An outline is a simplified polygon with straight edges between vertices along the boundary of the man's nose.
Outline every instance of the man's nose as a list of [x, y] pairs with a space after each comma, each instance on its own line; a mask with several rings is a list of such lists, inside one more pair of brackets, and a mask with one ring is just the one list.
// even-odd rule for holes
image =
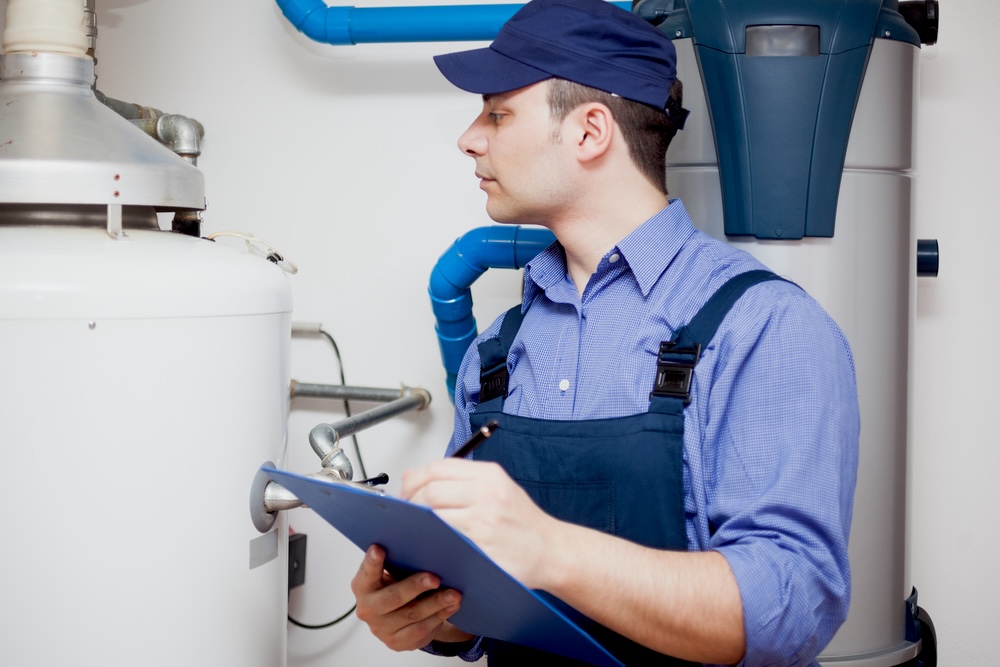
[[485, 136], [482, 130], [482, 117], [478, 117], [460, 137], [458, 141], [458, 148], [465, 154], [474, 157], [484, 155], [486, 151], [487, 143]]

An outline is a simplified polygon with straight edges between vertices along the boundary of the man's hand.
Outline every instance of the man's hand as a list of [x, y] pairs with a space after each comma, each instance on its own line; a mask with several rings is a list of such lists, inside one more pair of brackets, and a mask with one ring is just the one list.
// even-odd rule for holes
[[440, 579], [429, 573], [419, 573], [397, 582], [384, 570], [385, 552], [376, 545], [369, 548], [361, 565], [351, 584], [357, 603], [356, 616], [368, 625], [372, 633], [389, 648], [396, 651], [414, 650], [422, 647], [434, 640], [445, 642], [460, 642], [473, 638], [446, 620], [459, 609], [461, 596], [457, 591], [449, 589], [439, 590]]
[[725, 557], [717, 551], [694, 552], [653, 549], [589, 528], [561, 521], [543, 512], [498, 464], [446, 458], [403, 474], [400, 496], [433, 509], [440, 517], [471, 540], [496, 563], [529, 588], [547, 591], [602, 625], [656, 651], [695, 662], [715, 664], [737, 664], [745, 652], [745, 638], [740, 590]]
[[546, 567], [551, 561], [549, 550], [550, 540], [556, 539], [562, 524], [541, 510], [498, 464], [446, 458], [403, 474], [401, 496], [412, 502], [430, 507], [444, 520], [471, 540], [500, 566], [529, 588], [547, 589]]

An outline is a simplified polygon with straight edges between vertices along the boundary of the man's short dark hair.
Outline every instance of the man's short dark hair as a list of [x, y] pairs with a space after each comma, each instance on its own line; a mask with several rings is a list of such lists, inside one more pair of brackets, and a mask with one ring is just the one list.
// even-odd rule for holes
[[676, 78], [670, 90], [666, 111], [577, 83], [558, 78], [549, 79], [548, 101], [552, 120], [558, 123], [565, 119], [570, 112], [582, 104], [593, 102], [601, 103], [608, 107], [623, 133], [630, 157], [639, 170], [657, 187], [666, 194], [666, 151], [678, 128], [671, 118], [682, 118], [683, 84]]

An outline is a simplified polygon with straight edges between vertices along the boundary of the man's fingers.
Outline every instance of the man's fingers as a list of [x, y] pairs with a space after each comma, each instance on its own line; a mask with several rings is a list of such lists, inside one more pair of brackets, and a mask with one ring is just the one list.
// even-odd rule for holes
[[[437, 589], [440, 585], [439, 578], [428, 573], [419, 573], [406, 578], [399, 582], [388, 586], [373, 594], [370, 603], [373, 611], [378, 614], [388, 614], [401, 609], [416, 600], [429, 591]], [[419, 620], [412, 616], [406, 620]]]
[[351, 583], [352, 591], [356, 597], [381, 589], [383, 585], [383, 579], [385, 552], [379, 545], [372, 545], [366, 552], [358, 571]]
[[415, 491], [409, 501], [415, 504], [419, 504], [436, 510], [461, 508], [469, 506], [474, 499], [479, 486], [474, 483], [463, 480], [437, 480], [423, 486]]
[[411, 604], [407, 614], [409, 621], [420, 620], [439, 611], [446, 603], [439, 603], [436, 608], [427, 609], [426, 605], [420, 608], [420, 612], [414, 613], [413, 601], [440, 587], [440, 578], [430, 573], [418, 573], [396, 582], [385, 570], [385, 551], [376, 544], [367, 550], [358, 572], [351, 584], [352, 591], [359, 602], [359, 616], [362, 620], [390, 614]]
[[403, 471], [400, 493], [401, 497], [408, 500], [412, 499], [413, 494], [431, 482], [447, 480], [456, 481], [475, 481], [497, 464], [451, 458], [444, 458], [433, 462], [416, 469]]
[[403, 620], [394, 631], [380, 638], [390, 648], [397, 651], [417, 649], [427, 645], [444, 626], [450, 627], [452, 632], [464, 633], [446, 623], [447, 619], [459, 609], [461, 596], [455, 590], [445, 590], [416, 601], [408, 608], [401, 609], [399, 615]]
[[425, 572], [415, 574], [396, 582], [385, 570], [386, 551], [375, 544], [367, 550], [357, 573], [350, 584], [357, 600], [356, 617], [368, 625], [372, 633], [388, 647], [396, 651], [414, 650], [424, 646], [442, 631], [450, 636], [469, 637], [446, 621], [460, 608], [461, 594], [456, 590], [440, 588], [441, 580], [435, 575]]
[[360, 598], [356, 613], [358, 618], [369, 626], [374, 635], [389, 647], [397, 651], [417, 649], [427, 644], [450, 616], [459, 609], [461, 597], [458, 592], [450, 589], [434, 590], [441, 584], [435, 576], [422, 573], [408, 578], [368, 595], [363, 602]]
[[435, 508], [468, 506], [471, 500], [482, 495], [483, 491], [493, 488], [509, 479], [503, 469], [493, 462], [479, 462], [448, 458], [434, 462], [416, 470], [411, 470], [404, 473], [402, 487], [400, 494], [405, 500]]
[[376, 613], [387, 613], [406, 604], [427, 591], [440, 587], [440, 579], [429, 573], [421, 573], [408, 577], [401, 581], [396, 581], [385, 569], [385, 551], [379, 545], [372, 545], [366, 552], [358, 571], [351, 583], [351, 590], [360, 602], [364, 597], [364, 604]]
[[397, 650], [410, 650], [425, 646], [446, 620], [459, 609], [461, 597], [458, 592], [448, 589], [418, 600], [400, 610], [400, 614], [403, 621], [398, 629], [386, 643], [392, 648], [397, 647]]

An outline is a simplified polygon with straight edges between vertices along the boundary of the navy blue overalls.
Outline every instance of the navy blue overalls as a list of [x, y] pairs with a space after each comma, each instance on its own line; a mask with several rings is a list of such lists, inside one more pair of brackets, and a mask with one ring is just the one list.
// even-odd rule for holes
[[[543, 420], [503, 414], [503, 402], [507, 392], [507, 356], [523, 319], [520, 305], [507, 312], [498, 335], [479, 344], [481, 367], [480, 403], [469, 417], [473, 431], [495, 419], [501, 427], [473, 454], [475, 460], [497, 461], [543, 510], [555, 517], [658, 549], [687, 550], [683, 487], [683, 409], [690, 400], [690, 381], [702, 348], [709, 343], [734, 302], [753, 284], [778, 278], [769, 271], [751, 271], [733, 277], [712, 296], [686, 326], [677, 331], [672, 340], [661, 343], [648, 412], [624, 417], [589, 420]], [[647, 649], [585, 618], [584, 629], [627, 665], [688, 665], [692, 664]], [[484, 639], [490, 665], [579, 665], [576, 661], [497, 640]], [[554, 598], [549, 599], [573, 618], [580, 616]]]

